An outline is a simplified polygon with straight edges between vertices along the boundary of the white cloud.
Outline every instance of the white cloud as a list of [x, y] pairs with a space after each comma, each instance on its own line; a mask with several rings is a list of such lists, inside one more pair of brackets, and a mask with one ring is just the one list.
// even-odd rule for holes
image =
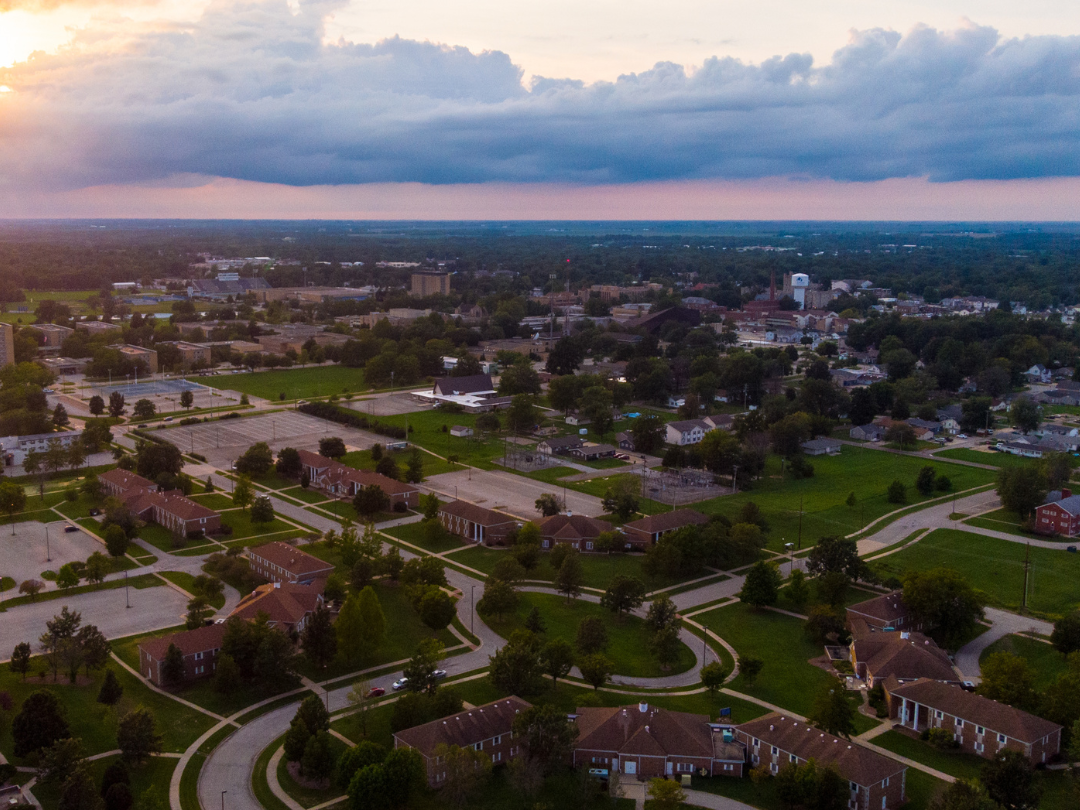
[[827, 66], [815, 67], [808, 54], [792, 54], [755, 65], [714, 57], [692, 73], [669, 61], [609, 83], [537, 78], [525, 89], [520, 68], [506, 55], [393, 38], [374, 44], [324, 43], [324, 19], [340, 2], [303, 2], [295, 12], [282, 0], [241, 4], [215, 2], [197, 22], [147, 34], [82, 34], [70, 48], [0, 71], [0, 83], [13, 89], [0, 100], [0, 184], [55, 188], [157, 181], [181, 173], [300, 185], [411, 181], [445, 183], [497, 181], [603, 183], [694, 178], [749, 178], [784, 175], [851, 180], [922, 176], [942, 180], [1080, 175], [1080, 37], [1048, 37], [1001, 40], [993, 29], [971, 25], [948, 33], [920, 26], [904, 36], [884, 30], [857, 31]]

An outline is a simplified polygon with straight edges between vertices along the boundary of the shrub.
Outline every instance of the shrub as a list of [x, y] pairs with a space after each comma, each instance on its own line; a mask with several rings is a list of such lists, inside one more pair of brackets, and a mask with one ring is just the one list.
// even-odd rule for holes
[[900, 480], [894, 480], [889, 486], [887, 490], [887, 501], [892, 504], [903, 504], [907, 502], [906, 487]]
[[919, 737], [936, 748], [943, 750], [949, 750], [959, 748], [959, 744], [954, 738], [954, 734], [943, 728], [932, 728], [924, 731]]

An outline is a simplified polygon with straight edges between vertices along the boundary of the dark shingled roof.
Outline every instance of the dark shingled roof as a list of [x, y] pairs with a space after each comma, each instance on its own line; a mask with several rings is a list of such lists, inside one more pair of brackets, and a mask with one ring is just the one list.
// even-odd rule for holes
[[489, 374], [480, 374], [467, 376], [440, 378], [435, 381], [433, 392], [444, 395], [462, 394], [471, 394], [479, 392], [493, 392], [495, 387]]
[[445, 513], [457, 517], [485, 526], [494, 526], [518, 522], [516, 517], [492, 510], [461, 500], [456, 500], [440, 506], [439, 513]]
[[708, 522], [708, 517], [692, 509], [682, 509], [650, 516], [625, 524], [623, 528], [628, 528], [651, 534], [677, 529], [689, 525], [701, 525]]
[[163, 661], [170, 644], [174, 644], [185, 656], [221, 648], [225, 630], [224, 624], [214, 624], [158, 638], [153, 638], [140, 642], [138, 646], [154, 660]]
[[642, 703], [624, 707], [578, 708], [575, 722], [579, 730], [579, 737], [575, 747], [580, 750], [596, 750], [617, 752], [624, 755], [712, 757], [713, 742], [708, 715], [665, 710]]
[[441, 744], [467, 747], [496, 736], [510, 733], [514, 719], [518, 712], [531, 708], [531, 704], [515, 696], [510, 696], [445, 718], [403, 730], [394, 734], [395, 742], [415, 749], [426, 757], [434, 756], [435, 749]]

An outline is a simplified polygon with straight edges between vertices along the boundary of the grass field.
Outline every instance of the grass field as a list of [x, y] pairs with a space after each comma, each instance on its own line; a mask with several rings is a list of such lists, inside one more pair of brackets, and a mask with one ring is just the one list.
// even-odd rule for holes
[[[169, 571], [160, 573], [162, 576], [194, 596], [195, 592], [194, 584], [195, 576], [186, 572]], [[210, 606], [217, 610], [221, 609], [225, 603], [225, 596], [222, 594], [209, 601]]]
[[[731, 688], [796, 712], [805, 716], [811, 711], [815, 699], [822, 690], [838, 685], [838, 678], [807, 662], [824, 655], [824, 649], [806, 639], [801, 620], [771, 611], [754, 609], [740, 603], [716, 609], [694, 617], [700, 623], [732, 645], [740, 656], [753, 657], [763, 661], [763, 667], [753, 685], [748, 685], [742, 673], [730, 684]], [[872, 727], [873, 720], [858, 714], [856, 720], [862, 731]]]
[[[129, 787], [138, 804], [146, 805], [145, 797], [160, 802], [162, 806], [168, 806], [169, 784], [178, 759], [166, 757], [152, 757], [137, 766], [128, 766], [131, 781]], [[56, 784], [38, 783], [33, 789], [34, 796], [41, 802], [43, 810], [54, 810], [59, 807], [60, 793], [60, 785]], [[119, 756], [110, 756], [88, 763], [95, 782], [100, 784], [106, 768], [111, 764], [120, 760]]]
[[282, 399], [288, 400], [305, 399], [333, 394], [341, 395], [366, 390], [362, 370], [337, 365], [199, 377], [197, 383], [219, 389], [235, 391], [252, 396], [275, 401]]
[[980, 662], [984, 662], [987, 656], [996, 652], [1009, 652], [1024, 658], [1034, 671], [1036, 691], [1051, 685], [1067, 669], [1066, 658], [1049, 644], [1022, 635], [1008, 635], [994, 643], [984, 651], [980, 657]]
[[[424, 479], [430, 476], [464, 469], [460, 464], [452, 464], [426, 453], [421, 453]], [[340, 461], [348, 466], [361, 470], [374, 470], [377, 462], [372, 459], [370, 450], [348, 452]], [[404, 477], [407, 466], [412, 454], [411, 450], [393, 451], [388, 453], [398, 466], [400, 477]]]
[[567, 602], [565, 598], [549, 594], [521, 593], [518, 606], [512, 614], [507, 614], [501, 621], [490, 615], [483, 617], [490, 627], [506, 639], [513, 631], [523, 628], [525, 619], [534, 606], [538, 609], [545, 625], [544, 639], [560, 638], [574, 645], [579, 624], [585, 617], [598, 617], [604, 622], [608, 632], [609, 644], [605, 653], [613, 662], [615, 674], [629, 676], [656, 677], [684, 672], [694, 665], [694, 655], [685, 645], [681, 645], [678, 661], [667, 671], [663, 671], [648, 649], [650, 632], [644, 620], [631, 616], [617, 620], [611, 612], [597, 604], [580, 600]]
[[[1041, 540], [1058, 539], [1029, 531], [1025, 528], [1024, 523], [1017, 513], [1002, 508], [963, 520], [965, 524], [981, 528], [1018, 535], [1029, 538]], [[1061, 538], [1062, 542], [1072, 542], [1066, 538]]]
[[[757, 504], [770, 524], [769, 549], [782, 550], [784, 542], [796, 540], [799, 535], [799, 510], [802, 503], [802, 546], [812, 545], [822, 536], [847, 534], [857, 531], [873, 520], [901, 507], [887, 502], [886, 489], [895, 478], [908, 485], [908, 505], [926, 500], [914, 488], [915, 477], [923, 466], [933, 466], [938, 473], [948, 475], [955, 491], [993, 482], [995, 476], [991, 471], [900, 455], [859, 447], [845, 446], [839, 455], [813, 457], [811, 461], [815, 469], [814, 477], [797, 481], [788, 476], [781, 480], [781, 462], [774, 456], [769, 457], [764, 477], [755, 481], [752, 489], [695, 504], [693, 508], [707, 514], [719, 513], [733, 518], [745, 503], [751, 501]], [[594, 479], [569, 487], [601, 497], [613, 481], [604, 479]], [[647, 512], [670, 509], [646, 500], [642, 509]], [[856, 505], [851, 508], [845, 503], [850, 493], [855, 493]]]
[[1032, 463], [1037, 463], [1038, 459], [1031, 459], [1000, 452], [986, 452], [965, 448], [954, 448], [941, 451], [934, 454], [935, 458], [952, 459], [990, 465], [997, 467], [1020, 467], [1027, 466]]
[[[1024, 559], [1028, 550], [1025, 544], [949, 529], [938, 529], [913, 546], [869, 564], [881, 577], [900, 576], [906, 571], [945, 567], [960, 571], [972, 586], [982, 592], [988, 604], [1013, 610], [1020, 607], [1024, 585]], [[1076, 584], [1080, 577], [1080, 556], [1061, 550], [1031, 547], [1028, 604], [1030, 610], [1051, 616], [1060, 615], [1076, 607], [1080, 599]]]
[[446, 532], [439, 533], [439, 539], [432, 541], [428, 539], [425, 529], [425, 525], [421, 522], [416, 522], [386, 529], [384, 533], [434, 553], [439, 553], [457, 548], [462, 548], [467, 545], [459, 536]]
[[[116, 749], [116, 730], [118, 719], [142, 704], [155, 715], [159, 733], [163, 734], [163, 751], [182, 751], [215, 723], [213, 719], [146, 688], [141, 681], [111, 660], [106, 667], [112, 671], [125, 690], [120, 702], [113, 709], [97, 702], [96, 698], [104, 677], [104, 670], [99, 670], [89, 679], [81, 678], [78, 685], [68, 685], [65, 673], [61, 672], [59, 682], [53, 683], [51, 673], [42, 679], [32, 674], [24, 681], [7, 667], [0, 668], [0, 690], [10, 694], [17, 711], [23, 700], [35, 691], [42, 689], [54, 693], [65, 708], [67, 721], [73, 737], [81, 738], [87, 754], [92, 755]], [[0, 728], [0, 749], [10, 761], [13, 757], [13, 744], [10, 721]], [[47, 668], [42, 658], [34, 658], [31, 663], [31, 673]], [[17, 764], [25, 764], [20, 760], [15, 760]]]

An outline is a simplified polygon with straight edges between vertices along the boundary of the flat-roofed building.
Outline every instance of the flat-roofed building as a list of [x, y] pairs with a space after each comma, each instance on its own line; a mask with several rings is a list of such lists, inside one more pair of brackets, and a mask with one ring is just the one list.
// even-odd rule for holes
[[143, 364], [152, 375], [158, 372], [158, 354], [154, 350], [132, 345], [126, 344], [116, 347], [123, 357], [131, 362]]
[[450, 295], [450, 274], [443, 272], [413, 272], [411, 278], [410, 295], [417, 297], [425, 297], [433, 295]]
[[14, 342], [14, 334], [13, 325], [6, 323], [0, 323], [0, 367], [15, 363]]

